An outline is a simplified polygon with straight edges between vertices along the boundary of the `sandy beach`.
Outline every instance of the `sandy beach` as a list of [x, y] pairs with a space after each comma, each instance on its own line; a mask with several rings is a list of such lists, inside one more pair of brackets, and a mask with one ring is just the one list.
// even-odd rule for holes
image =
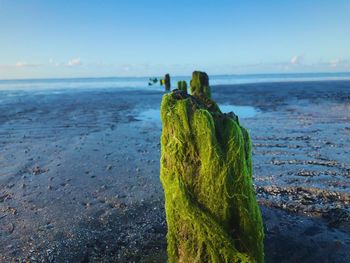
[[[86, 90], [46, 91], [0, 91], [0, 262], [166, 262], [166, 225], [163, 204], [163, 192], [159, 179], [159, 161], [161, 124], [159, 114], [159, 109], [163, 91], [157, 90], [90, 89]], [[243, 110], [239, 120], [249, 130], [253, 143], [253, 170], [254, 182], [265, 225], [265, 262], [350, 262], [350, 81], [331, 81], [311, 82], [267, 83], [212, 86], [213, 97], [220, 105], [233, 106]]]

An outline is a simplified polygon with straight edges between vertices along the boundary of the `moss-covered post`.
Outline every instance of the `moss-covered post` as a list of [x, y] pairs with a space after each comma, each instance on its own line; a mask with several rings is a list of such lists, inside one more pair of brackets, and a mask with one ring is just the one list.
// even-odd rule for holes
[[201, 99], [205, 98], [210, 99], [211, 97], [211, 91], [209, 85], [209, 79], [208, 75], [204, 72], [194, 71], [192, 74], [192, 79], [190, 82], [191, 90], [191, 94], [196, 97]]
[[180, 90], [186, 93], [187, 93], [187, 85], [186, 81], [178, 81], [178, 90]]
[[252, 174], [251, 143], [248, 132], [231, 115], [223, 114], [215, 102], [211, 100], [208, 75], [202, 72], [194, 72], [191, 83], [191, 90], [192, 96], [178, 91], [164, 95], [161, 106], [162, 129], [161, 144], [161, 172], [160, 177], [164, 189], [166, 214], [168, 229], [167, 239], [168, 243], [168, 262], [264, 262], [263, 241], [264, 235], [261, 214], [257, 203], [252, 181]]
[[166, 74], [164, 78], [164, 83], [165, 89], [166, 91], [170, 91], [171, 87], [171, 83], [170, 76], [169, 74]]

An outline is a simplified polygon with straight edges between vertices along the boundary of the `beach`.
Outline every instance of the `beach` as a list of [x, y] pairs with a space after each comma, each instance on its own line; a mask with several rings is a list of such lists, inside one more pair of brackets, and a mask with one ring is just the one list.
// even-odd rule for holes
[[[90, 88], [86, 90], [77, 89], [40, 91], [0, 91], [0, 262], [123, 262], [166, 262], [166, 227], [163, 192], [159, 177], [160, 142], [161, 126], [159, 111], [163, 91], [159, 89], [136, 89]], [[213, 99], [226, 109], [237, 109], [240, 123], [249, 130], [253, 145], [253, 173], [254, 183], [265, 226], [265, 262], [350, 262], [350, 81], [329, 81], [325, 80], [225, 85], [212, 85]]]

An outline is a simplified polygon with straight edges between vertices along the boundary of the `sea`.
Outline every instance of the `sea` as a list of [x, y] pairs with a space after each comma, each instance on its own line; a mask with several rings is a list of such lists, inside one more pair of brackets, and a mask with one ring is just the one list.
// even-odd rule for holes
[[[73, 78], [51, 79], [32, 79], [10, 80], [0, 80], [0, 91], [42, 91], [46, 90], [51, 91], [74, 90], [81, 89], [135, 89], [158, 90], [163, 90], [163, 89], [158, 82], [152, 85], [149, 85], [150, 77], [105, 77], [101, 78]], [[210, 85], [216, 85], [241, 84], [250, 83], [288, 82], [320, 81], [350, 80], [350, 72], [341, 73], [306, 73], [284, 74], [253, 74], [231, 75], [218, 75], [210, 76]], [[176, 87], [177, 81], [182, 80], [189, 82], [191, 75], [187, 76], [178, 76], [172, 77], [172, 87]], [[155, 76], [151, 76], [154, 78], [160, 79], [163, 77]]]

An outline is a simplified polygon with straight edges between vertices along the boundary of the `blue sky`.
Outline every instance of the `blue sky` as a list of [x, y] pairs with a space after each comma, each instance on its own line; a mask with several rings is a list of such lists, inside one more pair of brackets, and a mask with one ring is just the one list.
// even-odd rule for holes
[[297, 72], [331, 72], [350, 71], [350, 1], [297, 0], [239, 1], [179, 0], [175, 1], [159, 0], [98, 1], [92, 0], [76, 1], [50, 0], [0, 0], [0, 79], [23, 78], [126, 76], [143, 76], [162, 75], [165, 71], [177, 75], [189, 74], [194, 69], [206, 70], [210, 74], [280, 73]]

